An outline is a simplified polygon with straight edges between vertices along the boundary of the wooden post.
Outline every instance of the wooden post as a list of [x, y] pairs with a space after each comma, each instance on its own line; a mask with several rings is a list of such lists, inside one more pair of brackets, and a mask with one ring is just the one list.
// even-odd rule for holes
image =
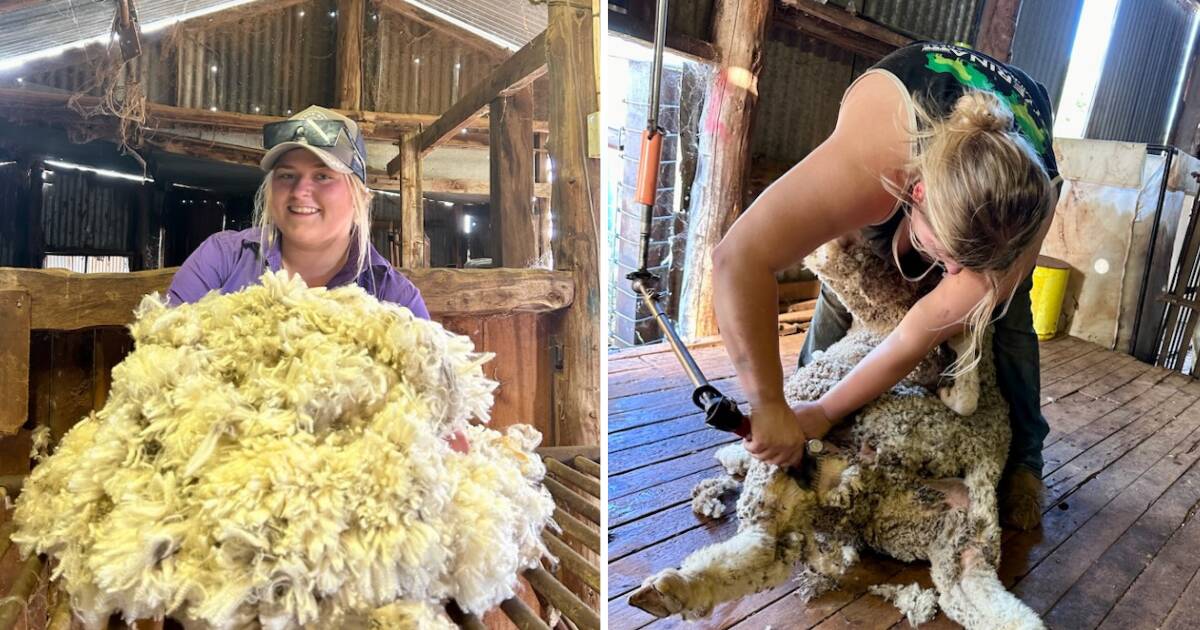
[[336, 94], [339, 109], [362, 110], [362, 71], [364, 15], [364, 0], [338, 0], [337, 5], [338, 24], [336, 46]]
[[19, 290], [0, 290], [0, 321], [6, 322], [0, 328], [0, 400], [5, 401], [0, 407], [0, 435], [13, 435], [26, 422], [28, 411], [31, 317], [31, 303], [29, 293]]
[[717, 77], [705, 102], [701, 134], [700, 161], [692, 188], [687, 239], [687, 252], [680, 297], [679, 334], [692, 339], [715, 335], [717, 331], [713, 302], [712, 279], [712, 251], [743, 209], [754, 107], [757, 96], [757, 79], [761, 71], [765, 26], [772, 6], [770, 0], [715, 0], [713, 16], [713, 36], [721, 61]]
[[1003, 62], [1008, 62], [1011, 56], [1014, 37], [1022, 0], [987, 0], [981, 18], [979, 35], [977, 39], [976, 49]]
[[600, 289], [598, 271], [598, 227], [600, 223], [599, 170], [598, 160], [587, 158], [587, 116], [597, 110], [592, 54], [592, 10], [590, 0], [562, 0], [549, 3], [546, 54], [550, 84], [554, 86], [550, 98], [550, 154], [553, 164], [551, 209], [556, 215], [553, 248], [556, 268], [571, 271], [575, 282], [576, 298], [562, 321], [563, 370], [555, 376], [555, 422], [558, 445], [599, 444]]
[[402, 256], [403, 266], [407, 268], [419, 268], [425, 266], [424, 211], [421, 186], [421, 161], [418, 143], [418, 137], [414, 132], [403, 136], [400, 143], [399, 172], [401, 183], [401, 206]]
[[537, 236], [533, 219], [532, 205], [534, 193], [533, 180], [533, 131], [532, 127], [533, 103], [531, 89], [527, 88], [511, 96], [495, 98], [490, 105], [490, 147], [489, 151], [491, 230], [493, 242], [493, 255], [498, 254], [497, 266], [516, 268], [529, 267], [536, 259]]

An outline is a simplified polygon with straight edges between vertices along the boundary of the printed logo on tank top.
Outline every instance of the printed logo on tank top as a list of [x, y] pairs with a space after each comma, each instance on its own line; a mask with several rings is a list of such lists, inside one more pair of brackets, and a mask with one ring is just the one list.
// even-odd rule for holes
[[[1022, 82], [1015, 77], [1005, 66], [969, 50], [953, 46], [937, 44], [927, 44], [923, 48], [926, 60], [925, 68], [935, 73], [950, 75], [966, 87], [992, 92], [1007, 103], [1013, 113], [1016, 126], [1039, 154], [1045, 156], [1048, 152], [1048, 142], [1051, 135], [1047, 125], [1038, 122], [1036, 114], [1037, 106], [1033, 96]], [[996, 79], [1004, 85], [997, 85], [997, 81], [992, 79]]]

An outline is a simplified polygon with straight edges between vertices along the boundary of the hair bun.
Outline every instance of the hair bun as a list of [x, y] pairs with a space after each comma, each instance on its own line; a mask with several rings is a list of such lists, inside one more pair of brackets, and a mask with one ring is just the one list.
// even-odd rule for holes
[[1012, 127], [1014, 116], [1010, 108], [993, 93], [977, 90], [971, 90], [959, 97], [950, 116], [952, 124], [964, 131], [970, 131], [974, 130], [996, 132], [1007, 131]]

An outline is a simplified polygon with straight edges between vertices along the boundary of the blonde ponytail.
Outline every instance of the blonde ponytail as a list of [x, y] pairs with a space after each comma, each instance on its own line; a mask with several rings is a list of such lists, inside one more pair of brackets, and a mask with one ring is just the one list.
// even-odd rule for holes
[[[1025, 137], [1014, 131], [1014, 114], [1007, 104], [991, 92], [972, 90], [962, 95], [945, 118], [931, 115], [932, 108], [916, 104], [919, 129], [914, 130], [915, 148], [907, 172], [910, 178], [902, 187], [885, 179], [885, 184], [896, 196], [917, 208], [948, 255], [958, 264], [985, 277], [991, 287], [986, 296], [965, 315], [963, 322], [968, 341], [966, 350], [948, 370], [954, 376], [974, 368], [980, 359], [985, 330], [993, 320], [993, 312], [1010, 301], [1013, 294], [1000, 295], [1002, 281], [1033, 242], [1053, 210], [1053, 187], [1040, 157]], [[916, 181], [923, 182], [925, 194], [920, 204], [915, 203], [909, 192]]]

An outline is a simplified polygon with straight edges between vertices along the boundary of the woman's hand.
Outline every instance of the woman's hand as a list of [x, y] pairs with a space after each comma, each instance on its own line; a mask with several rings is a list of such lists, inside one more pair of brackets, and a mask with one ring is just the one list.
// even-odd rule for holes
[[807, 440], [823, 437], [833, 425], [819, 404], [811, 402], [802, 402], [789, 407], [786, 403], [781, 402], [755, 409], [750, 417], [752, 434], [745, 444], [747, 451], [760, 460], [785, 467], [799, 465], [802, 461]]

